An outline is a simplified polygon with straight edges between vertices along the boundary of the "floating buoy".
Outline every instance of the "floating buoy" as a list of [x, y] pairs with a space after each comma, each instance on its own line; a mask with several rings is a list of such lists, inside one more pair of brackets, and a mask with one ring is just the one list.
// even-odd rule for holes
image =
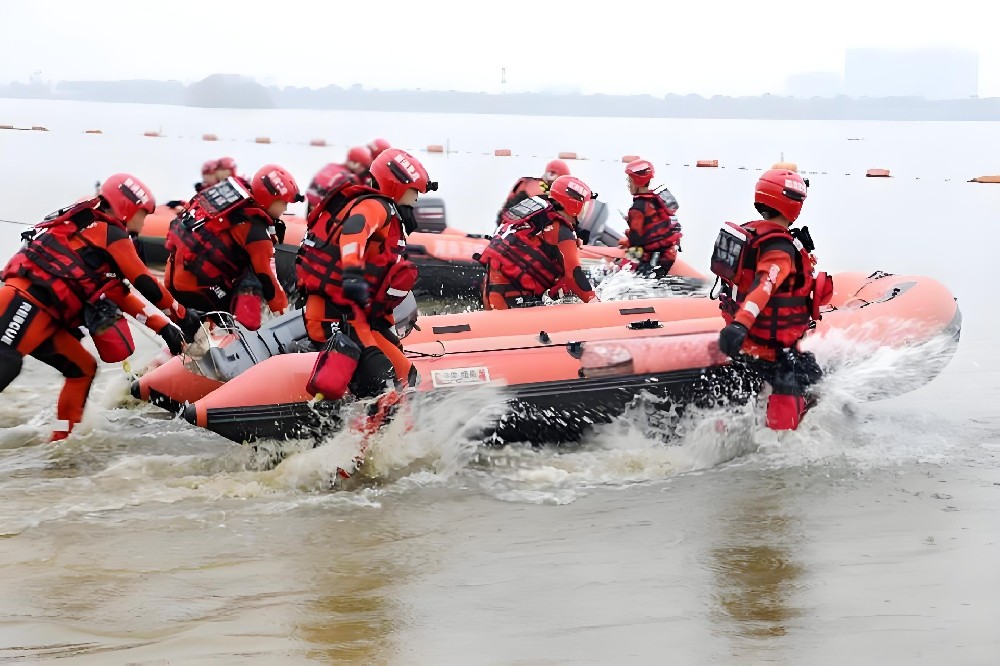
[[312, 139], [309, 143], [310, 146], [319, 147], [325, 147], [327, 144], [325, 139]]
[[783, 169], [794, 172], [798, 173], [798, 168], [796, 163], [790, 162], [777, 162], [770, 168], [775, 169]]
[[984, 183], [1000, 183], [1000, 175], [987, 175], [974, 178], [967, 182]]
[[103, 134], [103, 131], [99, 129], [91, 129], [89, 130], [85, 130], [84, 133], [87, 134]]
[[426, 149], [427, 153], [444, 153], [444, 145], [432, 144], [434, 145], [428, 145]]
[[210, 133], [206, 133], [202, 135], [202, 140], [205, 141], [217, 141], [218, 139], [217, 135], [215, 134]]
[[513, 152], [509, 149], [494, 149], [494, 156], [511, 156]]
[[157, 131], [147, 131], [143, 133], [143, 136], [150, 137], [161, 137], [161, 134]]
[[45, 132], [49, 131], [47, 127], [41, 126], [33, 126], [32, 125], [31, 130], [36, 131], [45, 131]]
[[715, 168], [719, 166], [718, 160], [698, 160], [696, 163], [696, 167], [711, 168]]
[[866, 172], [866, 177], [891, 177], [889, 169], [868, 169]]
[[557, 156], [560, 159], [566, 159], [575, 160], [579, 159], [576, 152], [559, 152]]
[[272, 143], [270, 137], [263, 136], [261, 137], [256, 137], [255, 139], [255, 143], [262, 144], [268, 144]]
[[621, 159], [621, 163], [629, 163], [640, 159], [640, 156], [636, 155], [624, 155]]

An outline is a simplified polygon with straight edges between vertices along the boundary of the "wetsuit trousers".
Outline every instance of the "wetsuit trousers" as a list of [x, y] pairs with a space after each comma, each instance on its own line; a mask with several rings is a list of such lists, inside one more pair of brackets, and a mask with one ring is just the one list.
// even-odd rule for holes
[[347, 334], [362, 348], [362, 354], [350, 385], [351, 392], [358, 397], [371, 397], [382, 393], [399, 383], [412, 383], [415, 377], [415, 368], [403, 352], [401, 345], [388, 322], [377, 322], [374, 326], [369, 322], [367, 314], [355, 305], [348, 306], [336, 304], [319, 295], [311, 295], [307, 298], [304, 314], [306, 330], [311, 342], [318, 350], [332, 336], [332, 327], [347, 323]]
[[68, 329], [34, 298], [8, 285], [0, 286], [0, 393], [20, 374], [24, 356], [30, 355], [59, 371], [66, 378], [57, 403], [57, 418], [60, 422], [55, 429], [52, 439], [63, 439], [81, 421], [86, 401], [97, 371], [97, 361], [81, 344], [78, 331]]

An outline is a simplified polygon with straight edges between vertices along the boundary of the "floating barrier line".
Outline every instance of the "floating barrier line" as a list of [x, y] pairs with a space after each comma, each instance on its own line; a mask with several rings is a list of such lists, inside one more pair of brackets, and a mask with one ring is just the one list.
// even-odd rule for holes
[[[152, 139], [178, 139], [208, 142], [241, 142], [262, 145], [291, 145], [343, 150], [356, 144], [341, 144], [330, 142], [322, 138], [314, 138], [307, 141], [279, 141], [267, 136], [243, 137], [222, 137], [214, 133], [204, 133], [194, 136], [181, 135], [171, 136], [157, 130], [147, 130], [139, 136]], [[551, 155], [516, 153], [511, 148], [496, 148], [491, 151], [452, 150], [448, 141], [443, 144], [429, 144], [421, 148], [404, 147], [404, 150], [449, 156], [454, 155], [486, 156], [499, 158], [516, 157], [538, 159], [551, 159]], [[766, 167], [756, 167], [722, 164], [716, 159], [700, 159], [677, 164], [669, 163], [659, 163], [669, 167], [704, 169], [726, 169], [763, 171]], [[638, 155], [630, 153], [614, 158], [591, 158], [572, 151], [560, 151], [555, 154], [559, 159], [605, 163], [625, 163], [638, 159]], [[903, 178], [912, 180], [961, 181], [971, 183], [989, 183], [1000, 184], [1000, 175], [984, 175], [976, 177], [925, 178], [920, 176], [907, 176]], [[862, 171], [850, 171], [842, 174], [847, 177], [861, 176], [868, 178], [900, 178], [884, 168], [869, 168]], [[38, 125], [25, 127], [8, 124], [0, 124], [0, 130], [40, 132], [50, 132], [48, 128]], [[101, 128], [83, 129], [82, 134], [97, 137], [108, 136]], [[805, 175], [838, 175], [832, 171], [798, 170]], [[7, 223], [22, 224], [5, 220], [0, 220]], [[858, 139], [848, 137], [849, 141]]]

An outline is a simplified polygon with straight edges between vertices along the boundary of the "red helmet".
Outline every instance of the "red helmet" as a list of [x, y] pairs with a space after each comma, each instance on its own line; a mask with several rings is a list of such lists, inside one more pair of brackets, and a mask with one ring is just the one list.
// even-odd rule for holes
[[218, 159], [216, 163], [216, 168], [219, 170], [229, 170], [235, 173], [237, 169], [237, 165], [234, 159], [230, 157], [223, 157]]
[[627, 163], [625, 170], [626, 174], [637, 187], [646, 187], [651, 181], [655, 174], [654, 165], [647, 160], [640, 159]]
[[251, 182], [251, 192], [254, 199], [262, 208], [267, 209], [275, 202], [280, 200], [289, 203], [299, 202], [303, 200], [296, 182], [291, 174], [281, 166], [269, 164], [257, 171]]
[[794, 222], [798, 217], [807, 194], [807, 183], [798, 173], [785, 169], [772, 169], [767, 171], [761, 176], [756, 185], [754, 199], [756, 208], [763, 215], [767, 213], [762, 207], [776, 211], [790, 222]]
[[547, 197], [557, 202], [569, 215], [575, 217], [580, 215], [586, 203], [592, 199], [592, 191], [581, 179], [571, 176], [565, 175], [557, 178], [552, 184]]
[[375, 138], [367, 146], [370, 151], [373, 158], [378, 156], [382, 152], [391, 147], [390, 143], [386, 140], [382, 138]]
[[113, 217], [121, 222], [126, 223], [133, 218], [138, 211], [144, 210], [148, 213], [153, 213], [156, 205], [154, 197], [148, 188], [135, 177], [128, 174], [120, 173], [111, 176], [103, 183], [100, 189], [100, 196], [107, 202]]
[[372, 153], [366, 146], [355, 146], [350, 148], [347, 154], [347, 162], [355, 162], [363, 165], [366, 169], [370, 167], [372, 162]]
[[201, 171], [202, 175], [213, 173], [219, 168], [219, 162], [216, 160], [209, 160], [204, 163]]
[[415, 189], [420, 193], [425, 193], [432, 190], [437, 190], [437, 183], [430, 181], [426, 169], [415, 157], [398, 148], [389, 148], [380, 154], [371, 164], [370, 171], [380, 191], [391, 199], [398, 202], [408, 189]]
[[306, 194], [306, 198], [311, 208], [319, 205], [330, 190], [341, 182], [352, 177], [351, 173], [341, 164], [328, 164], [317, 173], [310, 184]]
[[557, 177], [570, 175], [570, 170], [567, 164], [562, 159], [554, 159], [547, 164], [545, 168], [545, 174], [554, 173]]

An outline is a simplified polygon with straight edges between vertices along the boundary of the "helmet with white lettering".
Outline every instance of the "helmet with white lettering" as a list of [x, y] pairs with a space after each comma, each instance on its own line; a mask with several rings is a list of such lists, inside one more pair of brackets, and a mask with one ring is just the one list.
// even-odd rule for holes
[[572, 217], [577, 217], [582, 212], [584, 207], [592, 198], [592, 191], [583, 181], [576, 177], [565, 175], [557, 178], [552, 184], [548, 193], [548, 197], [555, 202]]
[[266, 210], [276, 201], [284, 201], [288, 203], [292, 203], [304, 200], [297, 184], [292, 175], [282, 167], [274, 164], [268, 164], [258, 169], [251, 182], [251, 193], [256, 203]]
[[421, 193], [437, 190], [438, 186], [436, 182], [430, 181], [427, 171], [417, 159], [408, 153], [398, 148], [389, 148], [381, 153], [371, 164], [370, 171], [378, 189], [384, 194], [395, 201], [400, 201], [408, 189], [414, 189]]
[[154, 197], [148, 188], [141, 181], [129, 174], [119, 173], [111, 176], [101, 185], [100, 194], [106, 204], [112, 217], [123, 223], [129, 222], [139, 210], [143, 210], [149, 213], [153, 213], [156, 205]]
[[786, 169], [771, 169], [762, 174], [756, 185], [754, 199], [755, 207], [766, 220], [780, 215], [792, 223], [799, 217], [807, 192], [808, 187], [806, 181], [796, 172]]

